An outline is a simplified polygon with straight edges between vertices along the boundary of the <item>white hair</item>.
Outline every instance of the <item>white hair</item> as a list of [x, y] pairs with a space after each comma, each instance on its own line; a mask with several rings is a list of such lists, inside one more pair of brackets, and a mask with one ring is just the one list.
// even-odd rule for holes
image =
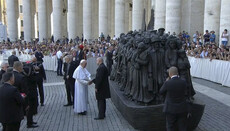
[[3, 67], [9, 64], [7, 63], [9, 62], [2, 62], [1, 65], [1, 67]]
[[80, 64], [81, 64], [88, 62], [84, 59], [83, 58], [80, 62]]

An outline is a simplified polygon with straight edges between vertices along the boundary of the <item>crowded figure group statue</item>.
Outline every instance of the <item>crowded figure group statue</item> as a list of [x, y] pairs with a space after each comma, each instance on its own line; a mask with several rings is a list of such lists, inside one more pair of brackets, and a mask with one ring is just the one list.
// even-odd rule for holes
[[131, 31], [126, 34], [121, 34], [118, 47], [116, 50], [115, 61], [110, 77], [111, 80], [117, 82], [121, 91], [131, 100], [136, 102], [139, 104], [150, 105], [159, 104], [163, 102], [163, 98], [159, 95], [159, 91], [161, 87], [168, 77], [168, 69], [173, 66], [177, 67], [179, 71], [179, 75], [182, 79], [186, 81], [188, 86], [188, 96], [191, 100], [195, 94], [191, 80], [190, 71], [190, 65], [188, 59], [184, 50], [182, 47], [182, 43], [180, 39], [174, 36], [169, 35], [164, 33], [165, 29], [161, 28], [157, 30], [139, 31]]

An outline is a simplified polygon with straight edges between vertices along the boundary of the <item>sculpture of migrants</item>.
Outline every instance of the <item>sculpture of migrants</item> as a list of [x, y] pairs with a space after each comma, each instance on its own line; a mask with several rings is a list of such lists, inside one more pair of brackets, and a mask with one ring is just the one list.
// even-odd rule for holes
[[[115, 105], [120, 111], [122, 114], [134, 128], [141, 130], [165, 130], [165, 118], [162, 112], [164, 98], [158, 93], [160, 89], [168, 77], [168, 70], [171, 66], [175, 66], [178, 68], [180, 77], [185, 80], [188, 84], [189, 91], [188, 92], [189, 98], [193, 98], [195, 94], [192, 83], [191, 79], [190, 70], [190, 65], [187, 57], [185, 52], [182, 48], [182, 43], [180, 39], [174, 36], [170, 36], [164, 33], [165, 29], [161, 28], [157, 30], [137, 31], [131, 31], [126, 34], [122, 33], [120, 36], [119, 44], [115, 52], [115, 58], [110, 77], [110, 84], [112, 100]], [[194, 104], [192, 106], [192, 113], [193, 117], [190, 121], [189, 129], [194, 129], [198, 124], [202, 116], [204, 109], [204, 104], [197, 104], [199, 100], [195, 98]]]

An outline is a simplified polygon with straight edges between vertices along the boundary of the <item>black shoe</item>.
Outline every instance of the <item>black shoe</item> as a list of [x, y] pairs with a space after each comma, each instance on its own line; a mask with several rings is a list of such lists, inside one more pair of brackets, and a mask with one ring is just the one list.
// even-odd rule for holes
[[78, 113], [78, 115], [86, 115], [88, 113], [84, 112], [80, 112], [82, 113]]
[[32, 124], [37, 124], [37, 122], [32, 122]]
[[95, 118], [93, 119], [95, 120], [103, 120], [104, 118], [97, 117]]
[[39, 126], [35, 124], [34, 124], [30, 125], [27, 125], [27, 128], [35, 128]]
[[41, 106], [44, 106], [43, 102], [42, 104], [41, 102]]
[[68, 104], [64, 105], [64, 107], [71, 106], [73, 105], [71, 104]]

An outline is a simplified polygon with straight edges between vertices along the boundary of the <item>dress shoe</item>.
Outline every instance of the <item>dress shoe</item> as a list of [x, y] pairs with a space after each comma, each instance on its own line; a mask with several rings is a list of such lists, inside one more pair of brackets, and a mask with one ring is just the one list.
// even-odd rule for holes
[[42, 104], [41, 102], [41, 106], [44, 106], [43, 102]]
[[64, 107], [71, 106], [73, 105], [71, 104], [68, 104], [64, 105]]
[[95, 120], [103, 120], [104, 118], [97, 117], [95, 118], [93, 119]]
[[39, 126], [35, 124], [34, 124], [30, 125], [27, 125], [27, 128], [35, 128]]
[[37, 122], [32, 122], [32, 124], [37, 124]]

